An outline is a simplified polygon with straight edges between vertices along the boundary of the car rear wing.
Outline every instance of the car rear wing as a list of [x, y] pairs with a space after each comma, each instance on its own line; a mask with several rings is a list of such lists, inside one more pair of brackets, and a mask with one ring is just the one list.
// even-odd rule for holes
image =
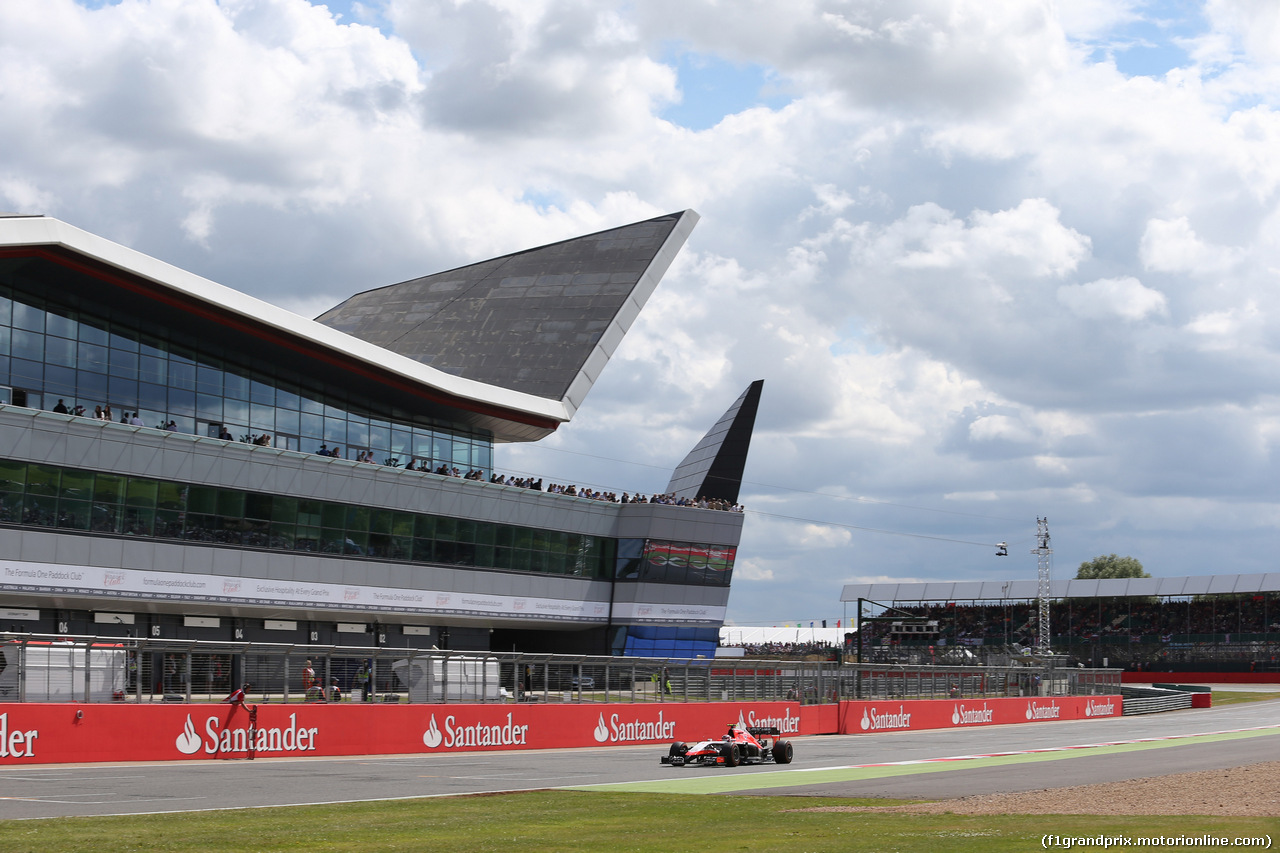
[[747, 727], [748, 733], [754, 737], [769, 736], [774, 736], [782, 734], [776, 726], [771, 726], [767, 727]]

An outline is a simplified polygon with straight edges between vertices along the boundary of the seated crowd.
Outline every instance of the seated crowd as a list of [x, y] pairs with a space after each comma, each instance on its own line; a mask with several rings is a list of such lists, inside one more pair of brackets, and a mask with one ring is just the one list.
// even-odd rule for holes
[[[720, 499], [701, 497], [697, 499], [677, 497], [673, 494], [633, 495], [627, 493], [603, 492], [573, 485], [548, 484], [544, 490], [542, 478], [506, 476], [495, 473], [487, 476], [483, 470], [474, 469], [463, 472], [457, 467], [444, 462], [433, 466], [431, 460], [411, 458], [404, 468], [411, 470], [476, 481], [487, 481], [494, 484], [512, 486], [550, 493], [615, 503], [647, 503], [737, 512], [743, 512], [743, 506]], [[356, 453], [354, 461], [402, 468], [399, 458], [389, 457], [378, 463], [372, 448]], [[268, 447], [272, 446], [272, 436], [264, 433], [259, 435], [245, 434], [238, 439], [242, 443]], [[59, 399], [52, 411], [59, 413], [85, 417], [86, 409], [81, 404], [68, 408], [63, 399]], [[322, 443], [316, 451], [317, 455], [343, 459], [341, 448]], [[113, 421], [111, 406], [96, 406], [91, 417], [98, 420]], [[146, 426], [137, 412], [125, 412], [119, 422], [136, 426]], [[168, 420], [156, 425], [157, 430], [178, 431], [176, 421]], [[236, 440], [226, 427], [221, 425], [218, 438], [227, 441]]]
[[814, 655], [821, 656], [825, 659], [836, 659], [841, 648], [828, 642], [813, 642], [785, 643], [776, 642], [731, 644], [722, 642], [723, 647], [740, 647], [744, 649], [744, 657], [770, 658], [801, 659]]
[[[1069, 599], [1050, 602], [1050, 627], [1056, 642], [1101, 643], [1164, 643], [1211, 635], [1223, 637], [1280, 633], [1280, 593], [1271, 592], [1234, 596], [1198, 596], [1191, 600], [1154, 600], [1143, 598]], [[939, 633], [932, 637], [956, 644], [987, 645], [1015, 642], [1025, 643], [1035, 636], [1036, 602], [961, 605], [957, 603], [901, 606], [895, 609], [903, 614], [936, 620]], [[868, 622], [863, 641], [870, 639], [891, 642], [896, 638], [891, 620]]]

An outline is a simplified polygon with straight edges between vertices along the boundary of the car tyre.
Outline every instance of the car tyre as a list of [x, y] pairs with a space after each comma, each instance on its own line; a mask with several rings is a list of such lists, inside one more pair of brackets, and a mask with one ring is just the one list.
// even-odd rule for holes
[[681, 742], [675, 742], [670, 745], [669, 754], [670, 757], [683, 756], [688, 752], [689, 748], [688, 744]]
[[725, 752], [725, 765], [729, 767], [736, 767], [740, 762], [739, 757], [739, 753], [737, 744], [730, 744]]
[[793, 745], [788, 741], [777, 741], [774, 746], [772, 752], [775, 764], [788, 764], [792, 762], [793, 756]]

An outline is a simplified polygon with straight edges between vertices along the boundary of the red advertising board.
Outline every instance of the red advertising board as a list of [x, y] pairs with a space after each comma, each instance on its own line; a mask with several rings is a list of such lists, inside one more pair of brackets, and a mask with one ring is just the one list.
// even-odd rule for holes
[[535, 749], [667, 743], [719, 735], [729, 723], [777, 727], [783, 734], [794, 736], [834, 732], [835, 706], [806, 708], [797, 703], [755, 703], [641, 704], [450, 704], [428, 705], [298, 704], [259, 705], [251, 729], [248, 709], [224, 704], [134, 705], [20, 703], [0, 705], [0, 764], [213, 759], [246, 757], [252, 743], [256, 757], [432, 753], [476, 750]]
[[905, 701], [884, 700], [847, 702], [841, 704], [840, 732], [850, 734], [979, 726], [1064, 720], [1075, 720], [1119, 716], [1124, 711], [1121, 696], [1060, 697], [985, 698]]
[[596, 747], [693, 741], [717, 735], [730, 723], [777, 727], [784, 736], [864, 733], [1119, 716], [1123, 705], [1119, 696], [849, 702], [808, 706], [793, 702], [755, 702], [636, 704], [437, 704], [433, 705], [261, 704], [251, 726], [249, 708], [220, 704], [0, 704], [0, 765], [124, 761], [209, 760], [247, 757], [251, 745], [256, 757], [439, 753], [484, 750]]

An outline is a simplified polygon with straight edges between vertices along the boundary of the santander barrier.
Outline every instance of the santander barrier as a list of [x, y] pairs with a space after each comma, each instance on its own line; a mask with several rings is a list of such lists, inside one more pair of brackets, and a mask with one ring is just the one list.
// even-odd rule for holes
[[730, 723], [777, 727], [784, 737], [829, 734], [852, 734], [1112, 717], [1123, 713], [1120, 696], [1050, 697], [842, 702], [818, 705], [783, 702], [541, 705], [535, 704], [433, 704], [377, 706], [358, 704], [259, 704], [251, 724], [249, 707], [210, 703], [138, 705], [0, 703], [0, 765], [96, 762], [193, 760], [313, 756], [450, 753], [459, 751], [659, 745], [714, 736]]

